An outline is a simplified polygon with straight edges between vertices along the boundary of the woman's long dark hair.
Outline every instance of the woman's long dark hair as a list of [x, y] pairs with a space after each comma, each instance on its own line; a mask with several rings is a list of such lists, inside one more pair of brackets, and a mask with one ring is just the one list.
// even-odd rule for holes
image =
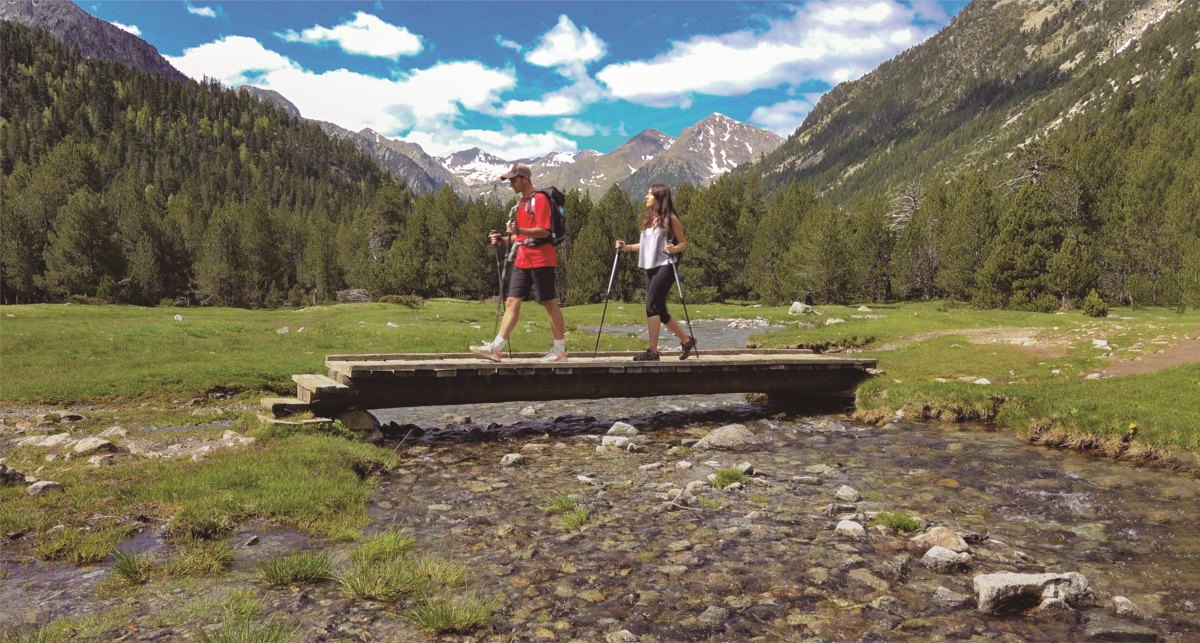
[[658, 183], [651, 186], [650, 191], [655, 201], [653, 205], [646, 208], [642, 229], [647, 229], [655, 226], [655, 218], [658, 217], [658, 225], [665, 230], [670, 230], [670, 215], [677, 215], [673, 205], [670, 187], [666, 184]]

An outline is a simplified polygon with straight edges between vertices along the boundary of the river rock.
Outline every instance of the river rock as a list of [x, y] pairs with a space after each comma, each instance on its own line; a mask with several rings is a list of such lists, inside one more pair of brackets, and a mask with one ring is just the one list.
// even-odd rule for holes
[[62, 483], [51, 481], [40, 481], [30, 485], [27, 489], [28, 495], [35, 496], [39, 496], [51, 493], [60, 493], [64, 491]]
[[802, 302], [792, 302], [788, 312], [789, 315], [797, 315], [812, 314], [815, 312], [813, 307]]
[[72, 449], [73, 453], [80, 456], [85, 456], [100, 453], [111, 453], [118, 450], [116, 446], [111, 442], [103, 438], [95, 437], [88, 437], [80, 440], [75, 443]]
[[840, 324], [845, 323], [845, 320], [840, 318], [830, 318], [825, 321], [825, 325], [828, 326]]
[[856, 522], [848, 520], [842, 520], [837, 525], [834, 533], [856, 539], [865, 537], [865, 530], [863, 526]]
[[1061, 574], [1046, 573], [1038, 574], [1004, 573], [977, 575], [973, 580], [978, 610], [986, 613], [999, 614], [1025, 610], [1040, 604], [1049, 598], [1058, 598], [1070, 605], [1088, 604], [1093, 598], [1087, 578], [1076, 572]]
[[103, 453], [95, 455], [88, 458], [89, 465], [96, 467], [107, 466], [115, 464], [116, 460], [116, 456], [111, 453]]
[[956, 531], [944, 526], [937, 526], [922, 534], [913, 537], [909, 540], [916, 545], [920, 551], [924, 552], [935, 546], [944, 548], [954, 552], [968, 552], [968, 544]]
[[9, 467], [5, 464], [0, 463], [0, 487], [13, 486], [24, 483], [25, 479], [25, 474], [15, 469]]
[[728, 608], [716, 606], [709, 606], [699, 617], [700, 621], [708, 623], [719, 623], [725, 620], [728, 616], [729, 612]]
[[760, 441], [751, 431], [741, 424], [731, 424], [716, 429], [712, 431], [694, 445], [695, 449], [716, 449], [737, 451], [750, 450], [759, 445]]
[[1164, 641], [1164, 637], [1155, 630], [1144, 625], [1119, 619], [1103, 611], [1097, 610], [1088, 613], [1084, 630], [1083, 640], [1092, 641], [1150, 642]]
[[1137, 620], [1148, 620], [1148, 614], [1140, 607], [1124, 596], [1114, 596], [1112, 604], [1113, 612], [1117, 615], [1125, 618], [1129, 618]]
[[609, 435], [607, 435], [602, 438], [601, 446], [610, 446], [618, 448], [625, 448], [629, 446], [631, 442], [629, 437]]
[[836, 498], [844, 502], [857, 502], [860, 498], [859, 492], [853, 488], [847, 485], [843, 485], [838, 490], [835, 495]]
[[793, 476], [790, 480], [794, 483], [804, 485], [808, 485], [813, 486], [821, 484], [821, 479], [816, 476]]
[[626, 629], [624, 629], [606, 634], [605, 639], [606, 643], [635, 643], [639, 640], [638, 636]]
[[126, 430], [119, 426], [114, 426], [100, 432], [97, 437], [107, 438], [112, 437], [124, 437], [128, 434]]
[[971, 554], [955, 552], [947, 548], [935, 545], [928, 550], [922, 558], [922, 563], [927, 567], [940, 573], [948, 573], [956, 571], [966, 566], [971, 560]]
[[605, 435], [614, 436], [633, 437], [638, 435], [639, 431], [633, 426], [623, 422], [615, 422], [610, 428]]
[[507, 467], [520, 466], [526, 464], [526, 458], [522, 455], [518, 453], [510, 453], [503, 456], [500, 463], [502, 467]]
[[677, 462], [675, 466], [677, 469], [684, 470], [692, 468], [693, 464], [692, 462], [684, 460], [680, 460], [682, 461]]
[[61, 446], [70, 441], [70, 437], [69, 433], [63, 432], [63, 433], [41, 436], [33, 436], [22, 439], [17, 444], [17, 446], [39, 447], [50, 448]]
[[971, 601], [971, 597], [967, 595], [955, 592], [947, 588], [939, 586], [935, 591], [931, 602], [936, 606], [946, 608], [959, 608], [968, 605]]

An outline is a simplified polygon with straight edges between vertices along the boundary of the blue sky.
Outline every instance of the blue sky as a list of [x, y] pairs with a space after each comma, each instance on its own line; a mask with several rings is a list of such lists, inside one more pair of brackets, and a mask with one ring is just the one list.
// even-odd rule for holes
[[807, 2], [360, 2], [161, 1], [127, 2], [78, 0], [83, 10], [141, 36], [188, 76], [217, 78], [229, 86], [252, 84], [278, 91], [298, 106], [305, 117], [326, 120], [356, 131], [369, 127], [389, 137], [413, 141], [437, 156], [477, 146], [508, 159], [582, 149], [609, 151], [643, 129], [654, 128], [673, 136], [714, 111], [787, 135], [794, 131], [819, 97], [838, 82], [854, 79], [937, 32], [966, 4], [966, 0], [814, 0]]

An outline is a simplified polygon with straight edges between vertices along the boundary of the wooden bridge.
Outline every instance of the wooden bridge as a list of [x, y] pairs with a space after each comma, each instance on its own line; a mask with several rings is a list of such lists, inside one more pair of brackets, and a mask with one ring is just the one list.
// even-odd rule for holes
[[338, 417], [345, 411], [434, 405], [734, 393], [764, 393], [774, 402], [802, 404], [852, 399], [855, 386], [869, 375], [867, 369], [876, 367], [876, 360], [812, 354], [805, 349], [707, 350], [685, 362], [666, 352], [661, 361], [637, 362], [630, 360], [636, 352], [609, 352], [572, 356], [568, 362], [540, 363], [536, 353], [517, 353], [501, 362], [490, 362], [469, 354], [391, 354], [331, 355], [326, 358], [327, 373], [294, 375], [297, 386], [297, 398], [266, 398], [262, 404], [277, 417], [307, 410], [320, 417]]

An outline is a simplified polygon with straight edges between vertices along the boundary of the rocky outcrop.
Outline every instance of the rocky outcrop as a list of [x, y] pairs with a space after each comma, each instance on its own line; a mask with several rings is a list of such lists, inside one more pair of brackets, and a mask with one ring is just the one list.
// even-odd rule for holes
[[1049, 601], [1059, 600], [1071, 606], [1088, 604], [1094, 599], [1087, 577], [1075, 572], [1064, 574], [1043, 573], [1039, 574], [1004, 573], [977, 575], [973, 580], [978, 611], [995, 614], [1021, 612], [1037, 607]]
[[751, 450], [760, 444], [760, 439], [742, 424], [732, 424], [715, 429], [695, 444], [694, 449], [709, 449], [738, 451]]

